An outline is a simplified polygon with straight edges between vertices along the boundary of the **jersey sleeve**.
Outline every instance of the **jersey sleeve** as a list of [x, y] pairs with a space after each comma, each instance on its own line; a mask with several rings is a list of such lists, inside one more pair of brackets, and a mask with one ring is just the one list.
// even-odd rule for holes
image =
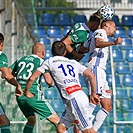
[[14, 63], [9, 66], [9, 68], [13, 70], [14, 71], [15, 71], [15, 67], [17, 62], [16, 60]]
[[100, 38], [104, 40], [104, 39], [106, 35], [106, 31], [102, 29], [98, 29], [95, 33], [95, 38]]
[[0, 57], [0, 68], [7, 67], [8, 67], [8, 61], [7, 57], [3, 52]]
[[79, 74], [83, 75], [83, 72], [88, 68], [86, 67], [78, 62], [77, 61], [78, 70]]
[[40, 67], [39, 67], [36, 69], [42, 73], [45, 73], [49, 71], [49, 59], [46, 60], [42, 63]]

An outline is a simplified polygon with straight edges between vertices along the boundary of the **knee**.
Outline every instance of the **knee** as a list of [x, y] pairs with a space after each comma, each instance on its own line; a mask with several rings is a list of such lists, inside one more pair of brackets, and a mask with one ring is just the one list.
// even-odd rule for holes
[[7, 118], [5, 114], [1, 116], [0, 117], [0, 126], [9, 125], [10, 127], [10, 122], [8, 118]]
[[106, 106], [104, 106], [104, 109], [108, 112], [110, 112], [112, 108], [112, 106], [110, 105]]
[[28, 122], [26, 122], [30, 125], [34, 126], [36, 123], [36, 116], [35, 115], [27, 118], [28, 120]]

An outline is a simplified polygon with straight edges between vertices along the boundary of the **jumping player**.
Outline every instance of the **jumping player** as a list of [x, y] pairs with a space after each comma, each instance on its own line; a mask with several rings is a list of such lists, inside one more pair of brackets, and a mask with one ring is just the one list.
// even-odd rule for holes
[[[111, 109], [111, 95], [108, 84], [106, 80], [106, 74], [105, 72], [106, 68], [106, 64], [108, 57], [108, 47], [112, 45], [116, 45], [122, 42], [122, 40], [119, 36], [114, 42], [108, 42], [108, 36], [113, 36], [116, 30], [116, 26], [114, 22], [111, 20], [106, 20], [108, 21], [103, 21], [101, 24], [101, 29], [96, 30], [93, 34], [91, 38], [82, 46], [81, 47], [79, 51], [82, 53], [84, 51], [86, 51], [86, 48], [89, 52], [90, 58], [88, 59], [87, 68], [91, 71], [93, 72], [96, 77], [96, 83], [97, 85], [96, 92], [100, 97], [101, 108], [97, 113], [94, 123], [94, 125], [93, 127], [95, 131], [99, 131], [98, 130], [101, 126], [108, 115]], [[91, 100], [91, 95], [90, 97], [90, 111], [93, 112], [96, 106]], [[89, 80], [86, 78], [87, 87], [91, 90], [91, 87], [89, 83]]]

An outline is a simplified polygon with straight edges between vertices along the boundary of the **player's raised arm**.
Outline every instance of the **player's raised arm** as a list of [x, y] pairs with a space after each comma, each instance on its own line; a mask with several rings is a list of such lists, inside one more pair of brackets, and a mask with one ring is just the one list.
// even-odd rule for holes
[[96, 93], [96, 80], [95, 76], [92, 72], [87, 69], [86, 69], [83, 74], [83, 76], [88, 77], [89, 81], [90, 81], [91, 89], [91, 95], [92, 99], [95, 104], [99, 104], [100, 102], [100, 98]]
[[36, 78], [40, 76], [42, 73], [40, 71], [36, 70], [30, 77], [27, 82], [26, 87], [24, 91], [24, 95], [30, 98], [34, 96], [33, 94], [29, 92], [30, 89], [32, 85]]

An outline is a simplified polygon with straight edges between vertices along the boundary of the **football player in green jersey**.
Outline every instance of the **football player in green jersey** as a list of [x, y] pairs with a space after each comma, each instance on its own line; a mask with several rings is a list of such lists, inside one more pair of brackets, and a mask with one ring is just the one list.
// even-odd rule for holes
[[[39, 115], [40, 119], [44, 119], [45, 118], [55, 125], [58, 124], [59, 120], [59, 118], [58, 116], [53, 109], [46, 99], [45, 100], [42, 91], [41, 93], [40, 86], [40, 82], [41, 76], [34, 81], [34, 82], [31, 88], [30, 89], [31, 94], [30, 97], [32, 98], [27, 98], [27, 97], [23, 95], [20, 97], [16, 97], [17, 101], [18, 104], [21, 110], [27, 119], [28, 123], [27, 121], [26, 125], [25, 125], [23, 133], [32, 133], [33, 131], [34, 126], [36, 122], [36, 118], [35, 113]], [[32, 54], [30, 55], [24, 56], [15, 61], [10, 67], [12, 70], [13, 75], [15, 75], [17, 80], [21, 86], [23, 91], [25, 89], [26, 83], [28, 79], [37, 68], [41, 65], [44, 60], [45, 50], [44, 44], [38, 43], [37, 43], [33, 45], [32, 50]], [[53, 81], [49, 73], [44, 73], [46, 74], [43, 74], [45, 80], [48, 85], [51, 86], [53, 85]]]
[[[4, 44], [4, 37], [2, 33], [0, 33], [0, 72], [2, 73], [2, 77], [6, 79], [7, 82], [15, 86], [16, 88], [16, 94], [17, 96], [21, 96], [22, 94], [22, 90], [20, 86], [16, 81], [13, 76], [10, 72], [8, 68], [8, 61], [7, 57], [2, 51]], [[6, 115], [3, 107], [0, 101], [0, 133], [11, 133], [10, 128], [10, 122]]]
[[93, 14], [90, 18], [90, 20], [86, 23], [76, 23], [70, 30], [61, 40], [62, 41], [66, 44], [67, 51], [68, 51], [66, 55], [67, 58], [71, 59], [75, 59], [79, 61], [80, 60], [84, 57], [84, 54], [80, 53], [78, 53], [78, 51], [81, 45], [83, 45], [87, 40], [90, 36], [92, 31], [93, 33], [98, 27], [101, 21], [101, 19], [95, 14]]

